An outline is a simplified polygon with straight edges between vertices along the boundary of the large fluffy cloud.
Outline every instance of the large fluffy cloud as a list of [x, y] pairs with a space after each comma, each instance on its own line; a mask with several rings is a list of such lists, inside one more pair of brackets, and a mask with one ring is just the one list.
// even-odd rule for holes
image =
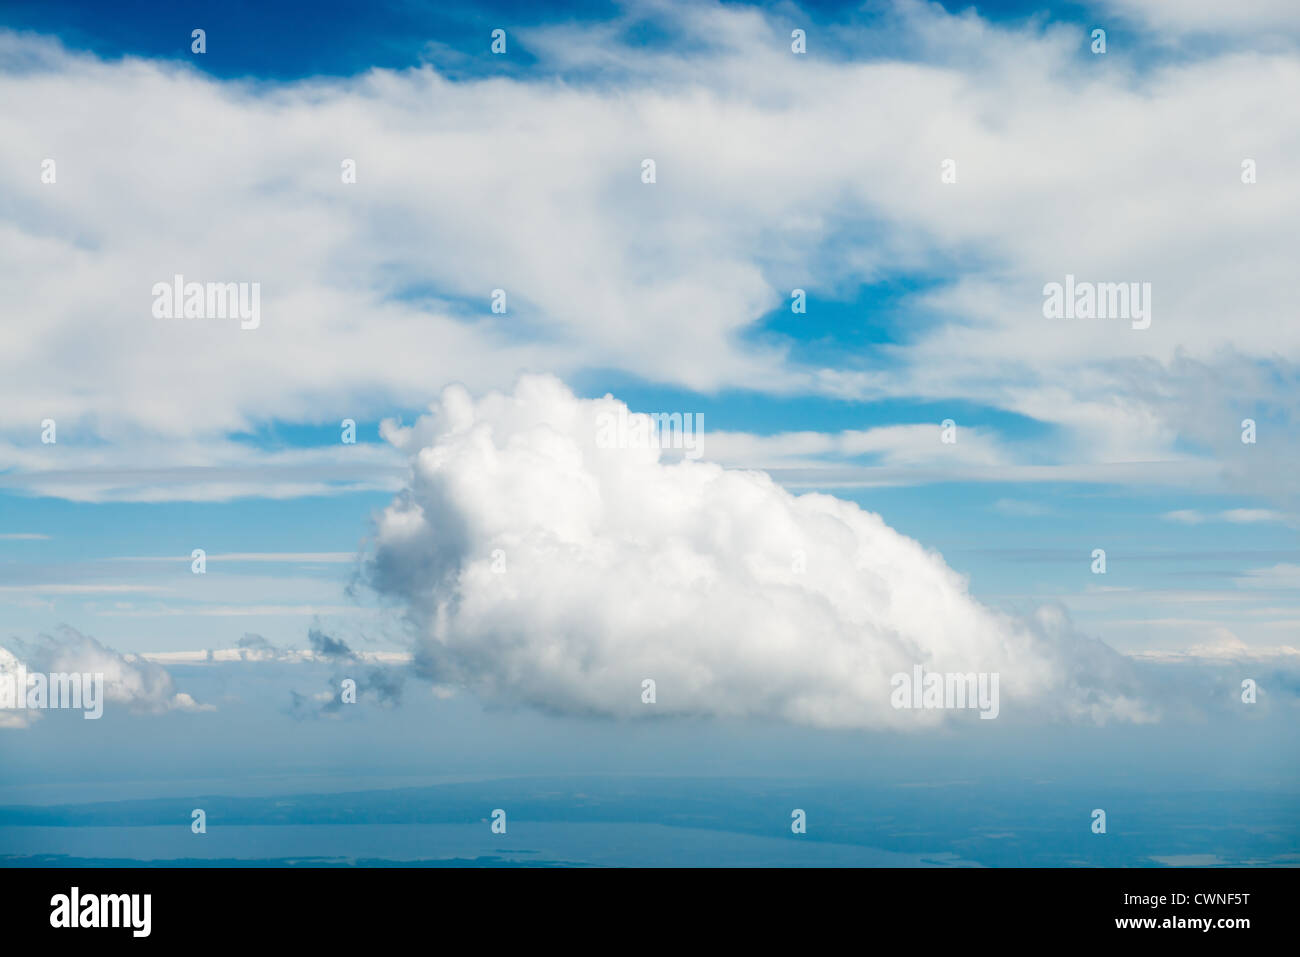
[[[428, 415], [410, 427], [388, 426], [388, 437], [412, 456], [412, 484], [379, 516], [369, 571], [374, 587], [405, 605], [416, 636], [416, 664], [440, 684], [466, 687], [487, 697], [567, 712], [630, 716], [667, 712], [731, 716], [760, 715], [826, 727], [912, 726], [938, 722], [942, 713], [895, 710], [890, 703], [890, 675], [920, 666], [929, 671], [999, 673], [1002, 712], [1087, 720], [1147, 718], [1125, 660], [1104, 645], [1076, 634], [1062, 613], [1049, 608], [1024, 621], [988, 609], [971, 597], [965, 581], [940, 556], [888, 527], [879, 516], [824, 493], [793, 496], [764, 475], [684, 458], [673, 461], [657, 448], [606, 447], [599, 429], [626, 408], [617, 399], [581, 400], [553, 377], [523, 377], [512, 394], [492, 393], [476, 401], [462, 386], [449, 387]], [[642, 680], [657, 682], [656, 704], [642, 703]]]

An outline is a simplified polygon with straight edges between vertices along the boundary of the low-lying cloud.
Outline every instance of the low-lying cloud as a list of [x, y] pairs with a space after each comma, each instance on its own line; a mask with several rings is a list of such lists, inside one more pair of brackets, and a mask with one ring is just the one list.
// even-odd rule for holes
[[[105, 646], [92, 637], [65, 626], [54, 635], [42, 634], [32, 641], [13, 639], [0, 646], [0, 676], [15, 676], [23, 666], [30, 673], [58, 674], [67, 673], [103, 674], [106, 710], [120, 705], [135, 714], [160, 714], [171, 711], [212, 710], [211, 706], [199, 704], [188, 693], [177, 691], [171, 674], [162, 666], [137, 656], [125, 656]], [[0, 710], [0, 728], [22, 728], [28, 726], [43, 713], [37, 710]]]

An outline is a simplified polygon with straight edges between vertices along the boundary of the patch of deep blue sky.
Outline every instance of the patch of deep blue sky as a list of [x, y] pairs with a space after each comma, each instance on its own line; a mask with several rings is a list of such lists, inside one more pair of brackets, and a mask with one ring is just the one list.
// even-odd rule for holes
[[[515, 42], [507, 58], [485, 55], [491, 29], [512, 31], [553, 23], [605, 23], [638, 6], [597, 0], [539, 3], [528, 0], [481, 0], [465, 3], [322, 0], [310, 3], [268, 3], [261, 0], [196, 0], [174, 3], [134, 0], [106, 4], [99, 0], [7, 0], [0, 10], [0, 25], [59, 36], [69, 46], [112, 58], [126, 55], [183, 59], [216, 76], [289, 80], [318, 75], [348, 76], [376, 67], [400, 69], [442, 59], [451, 74], [471, 75], [539, 68], [524, 44]], [[818, 25], [847, 24], [881, 28], [865, 48], [844, 49], [829, 33], [824, 38], [826, 55], [908, 55], [888, 29], [892, 16], [887, 4], [817, 0], [792, 7], [785, 3], [727, 4], [765, 9], [776, 19], [814, 30]], [[974, 8], [980, 16], [998, 22], [1021, 22], [1031, 18], [1094, 27], [1096, 18], [1084, 4], [1020, 0], [975, 3], [945, 1], [941, 4], [952, 13]], [[678, 33], [665, 19], [633, 16], [622, 40], [648, 49], [676, 47], [701, 41]], [[202, 59], [190, 56], [190, 31], [197, 26], [208, 31], [208, 51]]]

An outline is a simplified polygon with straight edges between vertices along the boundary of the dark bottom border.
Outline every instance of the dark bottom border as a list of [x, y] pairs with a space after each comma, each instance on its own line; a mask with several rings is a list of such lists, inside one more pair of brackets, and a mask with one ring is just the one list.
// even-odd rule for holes
[[[729, 947], [752, 940], [768, 949], [785, 944], [821, 947], [846, 934], [849, 945], [870, 947], [880, 934], [912, 940], [916, 952], [963, 941], [979, 949], [1009, 942], [1053, 944], [1100, 937], [1185, 945], [1226, 945], [1289, 938], [1298, 871], [1291, 869], [1064, 870], [989, 869], [931, 870], [556, 870], [368, 868], [270, 868], [120, 869], [0, 868], [0, 900], [6, 944], [38, 937], [42, 942], [135, 944], [188, 942], [256, 944], [260, 942], [388, 947], [404, 940], [442, 947], [592, 943], [602, 949], [644, 945], [672, 948], [715, 940]], [[89, 894], [150, 894], [150, 936], [136, 939], [129, 928], [53, 928], [51, 899], [76, 886], [82, 903]], [[1154, 920], [1154, 926], [1117, 926], [1123, 919]], [[1205, 919], [1216, 923], [1207, 930], [1178, 922]], [[1218, 921], [1244, 919], [1250, 926], [1218, 926]], [[1156, 907], [1136, 901], [1137, 896], [1156, 898]]]

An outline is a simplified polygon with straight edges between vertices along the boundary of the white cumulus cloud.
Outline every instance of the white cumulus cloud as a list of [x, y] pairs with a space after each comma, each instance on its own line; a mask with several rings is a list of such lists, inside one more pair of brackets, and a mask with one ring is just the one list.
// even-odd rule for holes
[[[170, 711], [214, 710], [212, 706], [199, 704], [190, 694], [176, 690], [174, 680], [168, 671], [157, 664], [132, 655], [122, 655], [91, 637], [65, 627], [56, 636], [42, 635], [32, 642], [11, 641], [11, 648], [0, 647], [0, 679], [13, 679], [24, 665], [29, 674], [87, 673], [102, 674], [105, 709], [122, 706], [137, 714], [160, 714]], [[42, 712], [31, 710], [0, 710], [0, 728], [20, 728], [29, 726]]]
[[[464, 686], [485, 697], [563, 712], [632, 717], [666, 713], [772, 717], [826, 728], [916, 727], [941, 722], [943, 712], [896, 710], [890, 704], [890, 676], [919, 664], [928, 671], [999, 673], [1002, 712], [1092, 721], [1149, 719], [1126, 660], [1103, 644], [1075, 633], [1062, 611], [1048, 607], [1024, 620], [985, 607], [970, 595], [966, 580], [935, 554], [855, 504], [824, 494], [791, 495], [763, 472], [731, 470], [705, 461], [670, 461], [654, 448], [605, 448], [597, 440], [601, 413], [618, 415], [623, 404], [612, 397], [582, 401], [553, 376], [527, 376], [509, 394], [493, 392], [477, 400], [455, 385], [412, 427], [386, 424], [386, 436], [412, 457], [412, 482], [378, 518], [368, 576], [378, 592], [400, 600], [416, 633], [416, 664], [440, 685]], [[642, 703], [642, 680], [656, 681], [656, 704]]]

